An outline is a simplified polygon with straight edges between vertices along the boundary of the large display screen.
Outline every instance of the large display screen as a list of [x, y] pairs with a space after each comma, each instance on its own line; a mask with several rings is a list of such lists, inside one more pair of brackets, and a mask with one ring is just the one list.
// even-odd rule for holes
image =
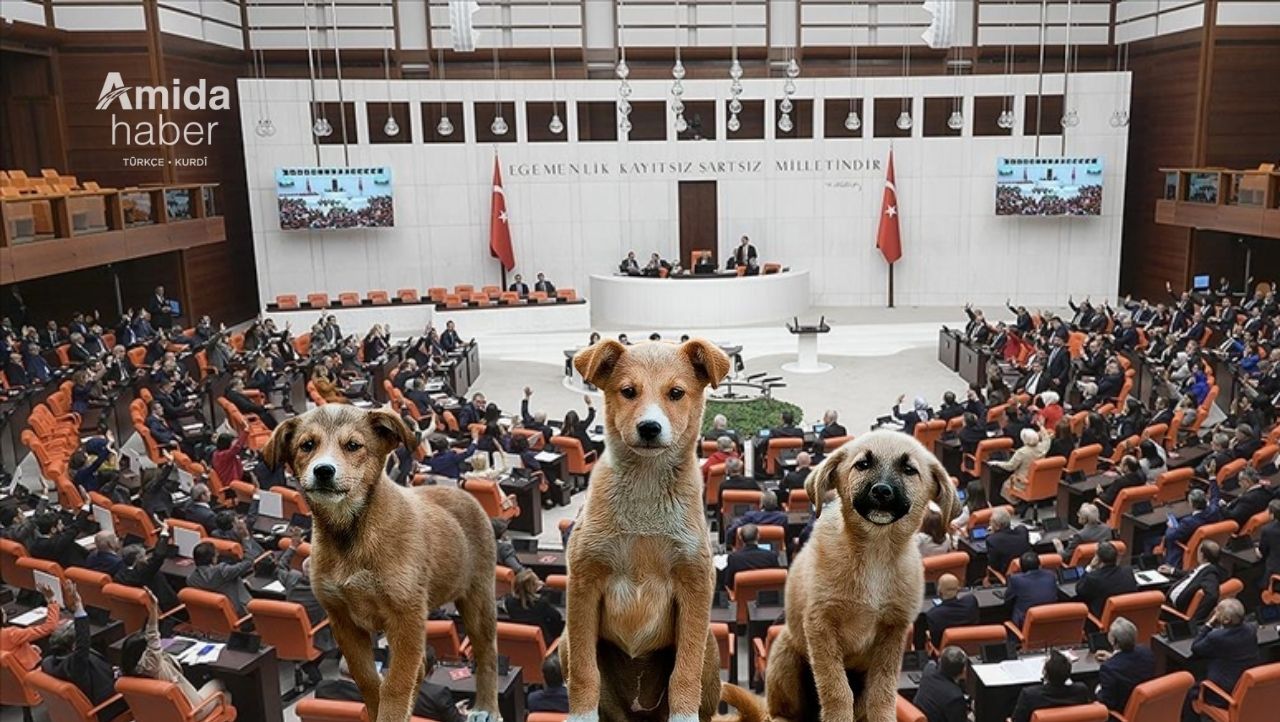
[[996, 214], [1028, 216], [1099, 216], [1102, 209], [1103, 163], [1101, 158], [1002, 158], [997, 158]]
[[276, 170], [276, 182], [281, 230], [325, 230], [359, 228], [388, 228], [394, 226], [394, 212], [390, 169], [385, 167], [367, 168], [284, 168]]

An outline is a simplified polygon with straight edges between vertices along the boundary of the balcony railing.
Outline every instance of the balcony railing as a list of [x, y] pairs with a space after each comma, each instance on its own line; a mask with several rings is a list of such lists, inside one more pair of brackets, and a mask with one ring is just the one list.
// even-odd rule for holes
[[1160, 169], [1165, 176], [1164, 195], [1157, 203], [1156, 221], [1165, 224], [1265, 237], [1280, 238], [1280, 174], [1272, 164], [1264, 164], [1257, 169], [1237, 170], [1214, 168], [1190, 168]]

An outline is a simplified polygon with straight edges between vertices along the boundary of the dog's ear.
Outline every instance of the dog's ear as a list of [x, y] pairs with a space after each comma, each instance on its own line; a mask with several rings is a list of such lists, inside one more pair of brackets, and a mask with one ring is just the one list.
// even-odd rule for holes
[[826, 493], [833, 488], [836, 482], [836, 474], [848, 455], [843, 447], [825, 457], [821, 463], [808, 474], [805, 481], [805, 489], [814, 508], [816, 514], [821, 511]]
[[922, 472], [929, 478], [933, 485], [933, 498], [939, 507], [944, 524], [949, 524], [959, 512], [959, 502], [954, 485], [950, 476], [943, 466], [931, 453], [928, 457], [929, 461], [926, 467]]
[[260, 453], [265, 464], [271, 469], [279, 469], [282, 463], [290, 461], [292, 456], [293, 438], [299, 424], [299, 417], [292, 417], [280, 423], [272, 433], [268, 441]]
[[367, 419], [370, 426], [377, 438], [385, 443], [384, 453], [389, 453], [402, 444], [411, 449], [418, 444], [416, 437], [399, 415], [391, 411], [382, 408], [368, 412]]
[[612, 372], [621, 358], [628, 351], [624, 345], [613, 339], [606, 339], [578, 352], [574, 357], [573, 362], [575, 368], [586, 382], [598, 387], [604, 387], [604, 382]]
[[681, 352], [685, 355], [700, 380], [715, 389], [720, 382], [728, 373], [730, 369], [730, 360], [726, 354], [715, 345], [704, 339], [694, 339], [684, 343], [680, 348]]

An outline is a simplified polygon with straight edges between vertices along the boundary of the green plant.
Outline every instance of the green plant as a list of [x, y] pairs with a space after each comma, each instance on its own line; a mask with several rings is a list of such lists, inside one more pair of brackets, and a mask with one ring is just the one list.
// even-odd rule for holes
[[748, 401], [736, 401], [732, 402], [709, 400], [706, 404], [703, 423], [703, 434], [707, 433], [712, 427], [712, 420], [718, 414], [724, 415], [728, 421], [728, 428], [735, 430], [741, 439], [756, 435], [760, 429], [773, 427], [779, 424], [781, 415], [785, 411], [790, 411], [798, 424], [804, 417], [803, 411], [796, 405], [776, 399], [759, 398]]

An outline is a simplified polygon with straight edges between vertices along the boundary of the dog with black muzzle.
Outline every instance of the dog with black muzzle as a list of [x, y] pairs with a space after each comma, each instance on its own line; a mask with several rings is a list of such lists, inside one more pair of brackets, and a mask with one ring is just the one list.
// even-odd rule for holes
[[[362, 696], [371, 722], [407, 722], [425, 669], [425, 623], [429, 610], [453, 601], [462, 616], [475, 658], [476, 702], [472, 719], [498, 719], [495, 579], [493, 572], [496, 549], [489, 518], [473, 496], [455, 487], [431, 486], [404, 488], [392, 482], [385, 472], [387, 455], [400, 446], [418, 443], [399, 415], [385, 410], [364, 411], [349, 405], [327, 404], [279, 424], [262, 452], [268, 467], [287, 463], [298, 478], [314, 518], [310, 571], [311, 583]], [[388, 673], [384, 681], [375, 669], [373, 643], [378, 633], [384, 633], [392, 655]]]
[[[771, 648], [767, 669], [766, 692], [769, 715], [774, 722], [798, 722], [821, 718], [822, 722], [892, 722], [895, 718], [897, 683], [905, 637], [917, 616], [923, 593], [923, 566], [914, 538], [931, 499], [939, 505], [945, 521], [953, 518], [958, 503], [951, 480], [937, 458], [912, 437], [895, 431], [876, 431], [849, 442], [827, 457], [806, 479], [806, 492], [819, 508], [829, 489], [837, 491], [837, 500], [817, 520], [809, 542], [793, 560], [786, 587], [786, 624]], [[816, 686], [818, 712], [806, 690]]]

